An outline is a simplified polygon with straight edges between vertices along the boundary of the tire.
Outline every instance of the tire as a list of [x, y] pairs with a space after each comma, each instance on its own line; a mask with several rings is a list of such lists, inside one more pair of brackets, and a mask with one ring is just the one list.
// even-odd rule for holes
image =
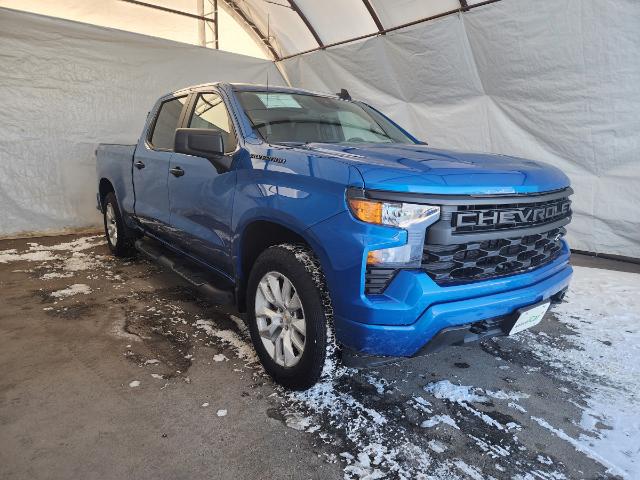
[[[268, 248], [257, 259], [250, 273], [247, 290], [247, 308], [250, 334], [259, 358], [264, 368], [278, 384], [290, 389], [303, 390], [311, 387], [323, 376], [328, 377], [332, 375], [336, 356], [332, 320], [333, 313], [330, 299], [318, 260], [308, 248], [302, 245], [284, 244]], [[287, 281], [291, 283], [291, 289], [285, 286]], [[304, 323], [304, 336], [300, 327]], [[269, 316], [268, 311], [277, 314]]]
[[131, 229], [126, 226], [120, 210], [114, 192], [109, 192], [105, 197], [103, 203], [103, 216], [106, 239], [110, 250], [112, 254], [118, 257], [129, 257], [135, 254], [134, 242], [135, 234]]

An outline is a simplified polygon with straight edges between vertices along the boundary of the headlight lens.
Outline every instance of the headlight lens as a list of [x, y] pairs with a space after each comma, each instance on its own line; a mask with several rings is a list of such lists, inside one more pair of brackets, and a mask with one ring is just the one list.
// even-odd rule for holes
[[350, 198], [348, 201], [351, 210], [355, 217], [365, 222], [391, 226], [402, 228], [407, 228], [415, 224], [419, 224], [432, 219], [434, 221], [439, 218], [440, 210], [439, 206], [406, 203], [386, 202], [366, 199], [354, 198]]
[[400, 267], [419, 267], [421, 263], [426, 228], [438, 220], [440, 213], [440, 206], [406, 203], [378, 201], [374, 200], [357, 198], [349, 198], [348, 202], [353, 215], [360, 220], [365, 222], [407, 229], [408, 237], [407, 244], [396, 247], [368, 251], [367, 264], [371, 266]]

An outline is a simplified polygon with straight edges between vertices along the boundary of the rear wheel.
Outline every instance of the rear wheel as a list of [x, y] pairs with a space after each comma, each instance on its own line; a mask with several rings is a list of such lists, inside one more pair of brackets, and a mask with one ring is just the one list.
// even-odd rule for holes
[[104, 203], [103, 214], [105, 233], [108, 245], [111, 251], [115, 256], [123, 257], [132, 256], [135, 252], [133, 244], [135, 233], [127, 227], [122, 216], [114, 193], [110, 192], [105, 196]]
[[277, 383], [291, 389], [306, 389], [315, 384], [323, 373], [328, 374], [333, 361], [333, 336], [331, 325], [331, 305], [319, 264], [312, 252], [304, 246], [286, 244], [268, 248], [257, 259], [251, 272], [248, 284], [247, 296], [250, 332], [254, 346], [265, 369]]

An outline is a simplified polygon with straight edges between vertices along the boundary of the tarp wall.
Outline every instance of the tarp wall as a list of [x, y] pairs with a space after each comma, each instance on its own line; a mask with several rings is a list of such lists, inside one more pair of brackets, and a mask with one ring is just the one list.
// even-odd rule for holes
[[160, 95], [189, 85], [214, 81], [228, 81], [264, 83], [268, 70], [270, 83], [285, 83], [272, 62], [173, 42], [130, 33], [35, 15], [0, 8], [0, 172], [0, 235], [10, 235], [22, 232], [41, 232], [96, 225], [101, 221], [95, 208], [96, 179], [94, 150], [99, 142], [135, 143], [149, 110]]
[[285, 60], [281, 64], [293, 85], [332, 93], [346, 87], [354, 97], [370, 102], [421, 138], [438, 147], [509, 154], [540, 160], [562, 168], [571, 178], [576, 193], [573, 198], [574, 219], [568, 237], [573, 248], [640, 258], [640, 2], [617, 0], [506, 0], [459, 15], [454, 15], [365, 40]]

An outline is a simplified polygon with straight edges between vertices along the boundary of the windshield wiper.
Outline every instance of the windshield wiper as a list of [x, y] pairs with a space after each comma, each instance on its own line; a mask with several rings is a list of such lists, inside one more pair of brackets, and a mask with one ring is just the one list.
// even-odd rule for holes
[[279, 142], [271, 142], [272, 144], [290, 147], [297, 147], [304, 146], [308, 145], [309, 142], [294, 141], [281, 141]]

